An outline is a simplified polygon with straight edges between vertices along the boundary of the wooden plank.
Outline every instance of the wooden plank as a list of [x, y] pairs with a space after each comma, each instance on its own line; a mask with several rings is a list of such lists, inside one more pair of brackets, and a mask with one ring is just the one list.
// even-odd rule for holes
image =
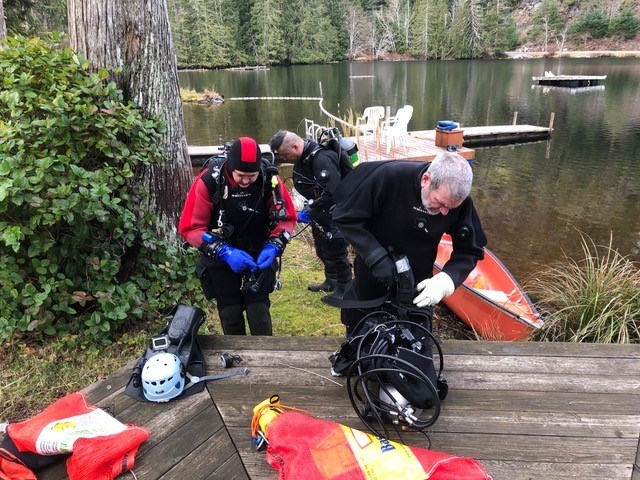
[[[636, 345], [624, 344], [620, 345], [602, 344], [584, 344], [553, 342], [497, 342], [466, 340], [446, 340], [441, 343], [445, 353], [453, 354], [525, 356], [584, 357], [629, 358], [640, 359], [640, 348]], [[198, 337], [201, 347], [205, 349], [220, 353], [228, 351], [241, 350], [279, 350], [291, 352], [308, 351], [314, 350], [329, 353], [339, 348], [345, 338], [329, 337], [291, 337], [285, 336], [277, 337], [208, 335]]]
[[245, 468], [239, 455], [236, 454], [225, 462], [207, 477], [207, 480], [251, 480]]
[[[445, 349], [444, 354], [445, 371], [487, 371], [504, 373], [509, 372], [547, 374], [560, 374], [564, 373], [581, 375], [586, 372], [603, 376], [617, 376], [622, 373], [626, 376], [640, 376], [640, 363], [637, 359], [629, 358], [614, 359], [598, 357], [576, 357], [562, 358], [562, 361], [549, 361], [548, 357], [541, 357], [530, 355], [506, 356], [469, 355], [449, 354]], [[313, 350], [297, 352], [294, 356], [290, 351], [254, 350], [233, 350], [232, 354], [238, 356], [243, 360], [233, 367], [280, 366], [284, 369], [292, 367], [305, 368], [330, 368], [329, 352]], [[224, 370], [221, 365], [219, 353], [205, 350], [205, 359], [208, 373], [220, 373]], [[435, 347], [433, 353], [438, 364]]]
[[[221, 429], [206, 441], [194, 448], [190, 454], [189, 454], [176, 464], [165, 474], [157, 478], [164, 480], [195, 480], [204, 479], [211, 476], [223, 463], [237, 454], [234, 444], [225, 429]], [[182, 440], [189, 442], [189, 435]]]
[[[430, 432], [449, 433], [490, 433], [510, 435], [515, 434], [526, 435], [534, 431], [543, 436], [559, 436], [637, 439], [640, 432], [640, 415], [608, 415], [596, 413], [579, 415], [563, 413], [515, 411], [504, 412], [500, 411], [478, 411], [453, 409], [443, 404], [438, 420], [429, 430]], [[348, 401], [336, 406], [329, 406], [325, 404], [304, 405], [296, 403], [296, 407], [308, 410], [313, 416], [338, 422], [360, 429], [365, 429]], [[218, 406], [227, 426], [249, 426], [252, 416], [252, 405], [219, 404]]]
[[[145, 461], [143, 458], [145, 453], [163, 441], [168, 435], [188, 422], [212, 404], [211, 399], [206, 391], [168, 403], [161, 404], [146, 402], [137, 402], [121, 393], [117, 399], [132, 403], [129, 407], [121, 411], [116, 411], [116, 418], [124, 423], [142, 426], [151, 432], [151, 437], [139, 447], [136, 463], [136, 468], [143, 466]], [[66, 477], [66, 470], [63, 463], [40, 471], [38, 475], [38, 480], [58, 480]]]
[[[621, 415], [637, 415], [640, 410], [638, 406], [638, 397], [630, 394], [546, 392], [542, 395], [536, 392], [523, 391], [483, 390], [467, 390], [451, 389], [443, 404], [443, 409], [497, 411], [518, 411], [564, 413], [580, 415], [596, 412], [603, 413], [613, 413]], [[270, 385], [235, 385], [229, 384], [221, 388], [211, 382], [210, 389], [217, 405], [232, 404], [230, 405], [246, 404], [251, 407], [274, 394], [279, 394], [283, 403], [302, 408], [318, 405], [333, 407], [349, 405], [346, 389], [336, 392], [332, 387], [326, 386], [315, 387], [290, 385], [280, 385], [277, 389]]]
[[493, 474], [494, 480], [523, 480], [542, 479], [565, 480], [604, 480], [628, 480], [630, 473], [630, 465], [598, 464], [577, 463], [573, 464], [564, 464], [560, 466], [556, 463], [534, 462], [507, 462], [486, 460], [482, 462], [486, 469]]
[[251, 437], [249, 429], [245, 428], [228, 428], [228, 431], [235, 445], [244, 466], [250, 478], [256, 480], [277, 480], [277, 471], [268, 464], [265, 457], [266, 453], [264, 450], [258, 451], [255, 448], [250, 439]]
[[[140, 478], [155, 479], [159, 478], [168, 472], [177, 464], [190, 454], [194, 449], [206, 442], [210, 442], [213, 435], [228, 435], [215, 406], [211, 405], [177, 429], [173, 429], [169, 423], [162, 433], [156, 431], [153, 435], [162, 437], [152, 446], [143, 448], [136, 462], [135, 473]], [[224, 463], [225, 459], [221, 459], [218, 464]]]
[[[556, 375], [527, 373], [521, 374], [510, 373], [447, 371], [446, 378], [451, 388], [462, 389], [488, 389], [530, 391], [544, 392], [551, 391], [564, 392], [599, 393], [603, 392], [640, 394], [640, 378], [631, 376], [622, 376], [615, 378], [598, 375], [588, 375], [560, 374]], [[250, 385], [258, 383], [273, 385], [276, 390], [280, 385], [293, 384], [308, 386], [334, 386], [336, 390], [341, 389], [345, 382], [344, 378], [332, 378], [327, 368], [308, 368], [303, 371], [282, 366], [270, 367], [264, 367], [254, 366], [249, 369], [249, 374], [245, 376], [238, 376], [216, 381], [220, 385], [231, 383]]]
[[[523, 480], [533, 478], [552, 478], [556, 480], [608, 478], [640, 480], [640, 474], [633, 469], [639, 463], [640, 413], [640, 350], [636, 345], [606, 345], [518, 342], [445, 341], [443, 345], [445, 357], [445, 376], [450, 386], [449, 396], [443, 403], [439, 420], [424, 435], [411, 431], [401, 432], [401, 441], [426, 448], [430, 441], [434, 450], [479, 458], [495, 479]], [[218, 357], [224, 351], [243, 357], [240, 366], [249, 368], [249, 375], [209, 382], [204, 392], [163, 404], [136, 401], [122, 393], [133, 365], [124, 367], [107, 378], [85, 389], [89, 400], [113, 412], [122, 421], [141, 425], [152, 431], [152, 438], [141, 446], [134, 470], [139, 477], [152, 479], [202, 478], [277, 479], [277, 472], [266, 464], [264, 452], [256, 452], [250, 440], [250, 423], [253, 406], [274, 394], [279, 394], [284, 404], [306, 409], [319, 418], [328, 418], [361, 430], [365, 428], [350, 403], [345, 387], [346, 379], [330, 377], [328, 355], [341, 345], [341, 338], [257, 337], [215, 337], [201, 337], [209, 373], [224, 372]], [[59, 465], [38, 476], [45, 480], [58, 480], [65, 477], [64, 465]]]
[[[627, 479], [631, 468], [630, 457], [619, 453], [620, 449], [628, 451], [629, 445], [616, 441], [603, 445], [597, 442], [577, 442], [572, 439], [558, 439], [552, 442], [547, 438], [517, 435], [510, 436], [506, 439], [500, 435], [430, 434], [432, 444], [431, 449], [451, 454], [476, 458], [486, 467], [495, 480], [505, 480], [537, 478], [588, 478]], [[278, 478], [274, 470], [268, 465], [262, 452], [257, 452], [246, 444], [247, 430], [238, 428], [229, 428], [230, 433], [236, 444], [241, 457], [251, 478], [266, 480]], [[424, 436], [405, 435], [405, 443], [409, 445], [428, 445]], [[498, 459], [490, 458], [484, 455], [486, 451], [491, 451], [491, 457], [498, 454]], [[554, 475], [553, 471], [561, 471], [562, 477]], [[610, 476], [601, 476], [604, 471]]]
[[[386, 144], [381, 141], [369, 137], [357, 139], [353, 137], [349, 139], [358, 144], [358, 155], [361, 161], [376, 161], [392, 159], [397, 160], [418, 161], [425, 162], [433, 160], [438, 154], [447, 150], [435, 145], [435, 133], [433, 137], [420, 135], [419, 132], [408, 132], [404, 146], [398, 142], [390, 148], [388, 153]], [[475, 150], [461, 146], [456, 152], [465, 158], [471, 160], [475, 158]]]

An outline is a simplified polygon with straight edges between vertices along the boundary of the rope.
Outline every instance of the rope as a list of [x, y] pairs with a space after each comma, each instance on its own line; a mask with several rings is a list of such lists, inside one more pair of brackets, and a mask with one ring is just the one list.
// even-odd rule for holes
[[227, 100], [315, 100], [322, 101], [322, 97], [234, 97]]

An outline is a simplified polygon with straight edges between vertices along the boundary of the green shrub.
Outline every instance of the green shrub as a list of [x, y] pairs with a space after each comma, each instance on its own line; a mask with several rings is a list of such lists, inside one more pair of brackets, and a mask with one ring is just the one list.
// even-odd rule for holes
[[569, 33], [573, 35], [586, 34], [590, 35], [593, 38], [603, 38], [607, 35], [609, 27], [609, 21], [601, 10], [594, 10], [581, 17], [569, 30]]
[[164, 161], [156, 141], [163, 127], [159, 122], [145, 119], [134, 106], [123, 102], [123, 96], [104, 70], [94, 73], [69, 48], [60, 48], [61, 38], [55, 34], [49, 40], [9, 38], [0, 52], [0, 248], [0, 340], [9, 338], [15, 330], [49, 334], [83, 333], [88, 340], [105, 342], [121, 326], [133, 319], [142, 318], [177, 298], [193, 284], [185, 278], [187, 260], [154, 234], [154, 217], [139, 208], [145, 192], [133, 181], [136, 167]]
[[619, 16], [611, 20], [609, 27], [609, 35], [614, 36], [618, 36], [628, 40], [635, 38], [640, 30], [640, 20], [636, 18], [633, 12], [630, 8], [624, 8], [621, 12]]
[[584, 259], [577, 261], [567, 257], [565, 262], [549, 267], [537, 273], [527, 289], [533, 297], [538, 299], [540, 309], [549, 313], [545, 328], [538, 338], [559, 341], [614, 343], [640, 343], [640, 272], [638, 266], [612, 248], [611, 242], [606, 246], [597, 246], [583, 235], [582, 244]]

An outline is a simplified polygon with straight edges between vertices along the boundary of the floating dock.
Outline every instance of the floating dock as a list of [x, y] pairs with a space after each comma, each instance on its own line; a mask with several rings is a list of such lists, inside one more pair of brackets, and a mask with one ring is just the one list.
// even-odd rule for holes
[[545, 85], [567, 87], [585, 87], [598, 85], [600, 81], [606, 80], [606, 75], [601, 76], [579, 75], [546, 75], [544, 76], [532, 77], [533, 80], [538, 82], [539, 85]]
[[542, 85], [536, 84], [531, 86], [531, 90], [538, 89], [542, 89], [543, 93], [547, 93], [549, 91], [555, 91], [568, 92], [573, 95], [581, 93], [598, 92], [605, 91], [605, 85], [597, 85], [582, 87], [567, 87], [552, 85]]

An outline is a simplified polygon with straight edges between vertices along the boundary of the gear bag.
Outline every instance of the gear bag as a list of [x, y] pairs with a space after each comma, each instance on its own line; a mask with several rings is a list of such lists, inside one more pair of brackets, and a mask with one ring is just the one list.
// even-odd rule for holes
[[[166, 328], [161, 331], [157, 336], [153, 337], [144, 355], [137, 360], [134, 366], [132, 375], [125, 389], [126, 394], [139, 401], [165, 402], [177, 397], [186, 396], [203, 391], [206, 381], [226, 378], [237, 375], [245, 375], [249, 373], [247, 368], [219, 374], [205, 375], [204, 355], [197, 341], [197, 331], [207, 315], [200, 308], [178, 304], [170, 309], [167, 314], [170, 318]], [[149, 379], [144, 375], [152, 369], [161, 374], [158, 384], [152, 380], [154, 390], [145, 392], [145, 388], [149, 388]], [[174, 360], [178, 364], [174, 369], [166, 364]], [[163, 389], [162, 384], [171, 380], [175, 382]], [[172, 378], [163, 377], [168, 371]], [[174, 378], [173, 373], [180, 378]]]
[[[157, 354], [168, 353], [177, 356], [186, 372], [193, 377], [202, 377], [205, 373], [204, 357], [196, 337], [198, 330], [206, 316], [204, 311], [196, 307], [179, 304], [170, 309], [167, 314], [169, 318], [167, 326], [157, 335], [151, 339], [146, 351], [136, 362], [133, 369], [133, 373], [125, 389], [126, 394], [139, 401], [147, 401], [142, 389], [142, 370], [147, 361]], [[180, 396], [185, 396], [200, 392], [204, 389], [205, 383], [201, 382], [184, 389]]]
[[[9, 472], [2, 463], [1, 477], [3, 472], [12, 480], [30, 480], [29, 473], [26, 467], [37, 470], [50, 464], [66, 459], [67, 474], [70, 480], [112, 480], [120, 474], [132, 469], [139, 446], [150, 437], [150, 431], [135, 425], [122, 423], [103, 410], [87, 403], [85, 395], [77, 392], [60, 399], [30, 419], [8, 425], [7, 432], [10, 442], [2, 444], [7, 450], [0, 449], [0, 456], [12, 462], [7, 465]], [[23, 469], [16, 470], [16, 466], [25, 465]], [[7, 455], [12, 450], [17, 453]]]

